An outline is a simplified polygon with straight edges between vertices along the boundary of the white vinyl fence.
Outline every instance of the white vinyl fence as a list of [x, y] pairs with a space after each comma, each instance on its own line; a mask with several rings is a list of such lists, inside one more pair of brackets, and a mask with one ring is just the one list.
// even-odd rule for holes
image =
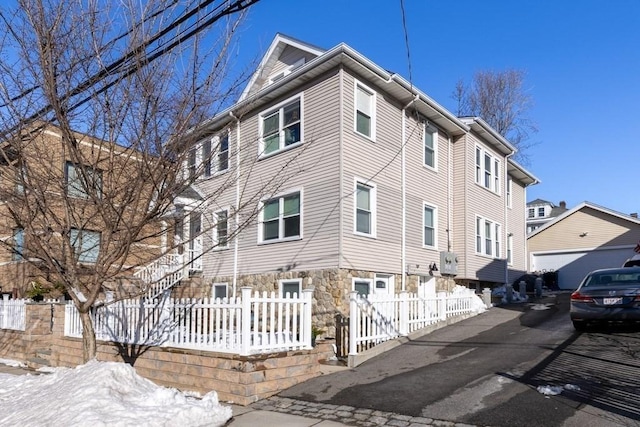
[[[238, 354], [245, 355], [311, 348], [311, 314], [313, 289], [302, 290], [302, 295], [281, 297], [273, 293], [251, 293], [251, 288], [242, 288], [242, 297], [219, 300], [201, 299], [173, 299], [169, 298], [126, 300], [99, 307], [92, 312], [97, 339], [128, 344], [185, 348]], [[65, 336], [82, 337], [82, 327], [79, 315], [73, 304], [67, 304], [65, 312]]]
[[349, 346], [349, 355], [356, 355], [360, 352], [388, 340], [407, 335], [413, 332], [454, 316], [471, 313], [484, 311], [486, 306], [473, 290], [457, 286], [452, 293], [440, 292], [434, 297], [421, 297], [416, 294], [405, 292], [393, 295], [372, 294], [363, 296], [354, 291], [350, 295]]
[[23, 299], [9, 299], [6, 293], [0, 301], [0, 329], [7, 329], [25, 331], [26, 327], [26, 302], [29, 300]]

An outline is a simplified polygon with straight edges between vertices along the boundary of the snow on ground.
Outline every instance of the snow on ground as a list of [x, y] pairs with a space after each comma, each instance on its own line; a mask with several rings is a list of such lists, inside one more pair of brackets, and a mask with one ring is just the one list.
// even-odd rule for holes
[[[41, 375], [16, 375], [0, 373], [0, 426], [115, 426], [119, 427], [132, 426], [222, 426], [232, 417], [232, 408], [218, 404], [217, 392], [211, 392], [201, 397], [196, 393], [186, 393], [170, 388], [161, 387], [139, 376], [131, 366], [123, 363], [93, 361], [75, 368], [61, 368], [49, 369]], [[1, 363], [21, 366], [18, 362], [0, 360]]]

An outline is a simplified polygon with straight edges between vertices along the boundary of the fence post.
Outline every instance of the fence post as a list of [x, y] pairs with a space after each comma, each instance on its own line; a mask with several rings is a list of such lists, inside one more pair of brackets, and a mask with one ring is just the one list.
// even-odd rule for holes
[[2, 329], [7, 329], [9, 312], [9, 294], [3, 294], [2, 298], [3, 302], [3, 309], [2, 322], [2, 326], [1, 324]]
[[400, 324], [399, 325], [399, 332], [401, 336], [407, 336], [409, 332], [409, 324], [408, 291], [404, 290], [400, 292], [399, 317]]
[[439, 319], [443, 321], [446, 321], [447, 317], [447, 293], [442, 291], [437, 293], [438, 305], [438, 309]]
[[314, 290], [313, 286], [309, 287], [309, 288], [302, 290], [302, 294], [304, 302], [303, 311], [303, 327], [302, 334], [304, 346], [307, 348], [312, 348], [312, 298]]
[[359, 308], [357, 303], [358, 293], [357, 291], [351, 291], [349, 295], [350, 301], [349, 331], [349, 356], [353, 356], [357, 355], [357, 348], [358, 326], [360, 318]]
[[252, 305], [251, 294], [252, 287], [241, 287], [241, 343], [240, 354], [245, 356], [250, 354], [251, 338], [251, 309]]

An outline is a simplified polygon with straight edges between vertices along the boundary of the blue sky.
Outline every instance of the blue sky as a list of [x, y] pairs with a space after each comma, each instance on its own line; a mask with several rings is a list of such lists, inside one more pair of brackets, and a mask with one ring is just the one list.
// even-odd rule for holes
[[[528, 189], [528, 201], [541, 198], [558, 204], [563, 199], [570, 209], [585, 200], [626, 214], [640, 211], [640, 178], [638, 173], [640, 160], [640, 120], [638, 116], [640, 97], [640, 0], [562, 0], [558, 1], [468, 0], [445, 1], [425, 0], [404, 0], [411, 61], [411, 77], [415, 85], [449, 110], [456, 111], [451, 94], [457, 81], [461, 78], [468, 82], [477, 70], [523, 69], [527, 72], [525, 84], [535, 103], [529, 114], [540, 130], [532, 139], [538, 144], [528, 151], [531, 163], [525, 167], [543, 182]], [[381, 66], [410, 79], [400, 0], [316, 0], [262, 0], [251, 8], [241, 32], [239, 59], [249, 60], [261, 56], [268, 47], [276, 33], [280, 32], [326, 49], [344, 42]]]

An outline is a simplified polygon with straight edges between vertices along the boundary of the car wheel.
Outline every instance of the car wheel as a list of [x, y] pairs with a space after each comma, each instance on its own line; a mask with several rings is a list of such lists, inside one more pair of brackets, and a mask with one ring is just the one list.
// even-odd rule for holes
[[577, 331], [585, 331], [587, 326], [586, 322], [584, 321], [578, 321], [574, 320], [572, 321], [574, 329]]

